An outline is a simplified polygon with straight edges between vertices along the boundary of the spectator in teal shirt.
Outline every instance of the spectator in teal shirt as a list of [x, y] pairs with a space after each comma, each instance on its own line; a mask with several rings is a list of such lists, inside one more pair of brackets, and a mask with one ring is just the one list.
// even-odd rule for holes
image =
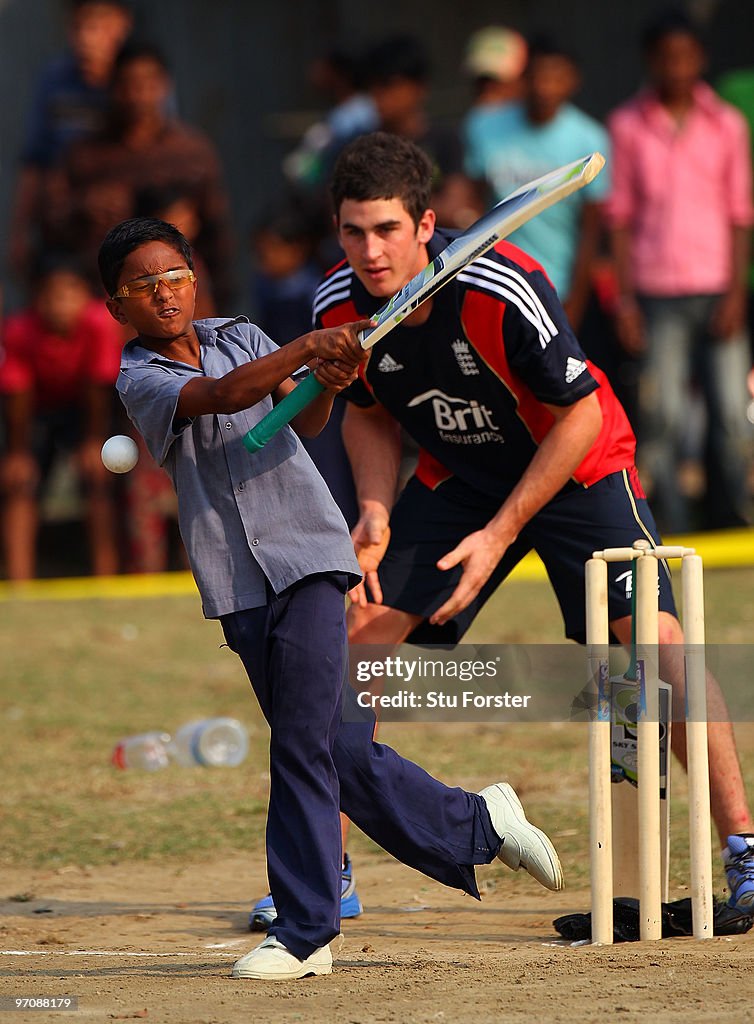
[[[579, 87], [579, 72], [575, 59], [555, 42], [543, 38], [532, 41], [524, 81], [524, 95], [520, 101], [479, 108], [468, 116], [466, 130], [466, 170], [472, 178], [486, 180], [497, 202], [523, 183], [596, 150], [608, 156], [607, 133], [601, 125], [569, 102]], [[603, 172], [589, 187], [539, 215], [512, 235], [510, 239], [543, 265], [558, 292], [573, 326], [578, 329], [589, 293], [590, 268], [600, 234], [599, 203], [608, 191], [609, 175]]]

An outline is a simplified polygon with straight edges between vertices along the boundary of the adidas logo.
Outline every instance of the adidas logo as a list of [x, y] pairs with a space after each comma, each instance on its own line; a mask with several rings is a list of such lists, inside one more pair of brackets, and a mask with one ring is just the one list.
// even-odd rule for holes
[[586, 364], [583, 360], [579, 360], [569, 356], [566, 365], [565, 380], [567, 383], [571, 383], [587, 369]]
[[404, 366], [387, 353], [385, 353], [380, 360], [376, 368], [381, 372], [393, 372], [403, 370]]

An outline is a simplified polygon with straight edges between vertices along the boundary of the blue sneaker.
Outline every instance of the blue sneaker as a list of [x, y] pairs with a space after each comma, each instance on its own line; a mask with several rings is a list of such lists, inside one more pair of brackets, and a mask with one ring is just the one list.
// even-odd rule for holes
[[[355, 888], [355, 882], [350, 857], [345, 853], [342, 874], [341, 909], [341, 919], [348, 919], [357, 917], [364, 911]], [[249, 931], [266, 931], [275, 919], [277, 914], [271, 894], [266, 894], [253, 908], [249, 916]]]
[[723, 857], [730, 894], [728, 905], [744, 913], [754, 915], [754, 834], [741, 834], [728, 836], [728, 845], [723, 851]]

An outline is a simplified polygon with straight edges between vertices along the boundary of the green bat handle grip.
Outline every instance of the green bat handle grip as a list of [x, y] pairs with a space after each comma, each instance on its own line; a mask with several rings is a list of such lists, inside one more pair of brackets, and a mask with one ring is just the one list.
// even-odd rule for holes
[[325, 389], [312, 372], [300, 383], [251, 429], [246, 434], [243, 439], [243, 443], [247, 450], [252, 453], [263, 448], [280, 429], [287, 424]]

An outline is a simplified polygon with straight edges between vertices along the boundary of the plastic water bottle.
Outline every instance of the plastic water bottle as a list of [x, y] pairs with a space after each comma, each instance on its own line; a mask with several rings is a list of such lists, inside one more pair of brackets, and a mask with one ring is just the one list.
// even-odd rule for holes
[[168, 748], [172, 738], [167, 732], [154, 731], [125, 738], [119, 741], [114, 750], [111, 759], [114, 766], [120, 769], [130, 769], [134, 768], [152, 772], [166, 767], [169, 763]]
[[196, 765], [216, 767], [235, 767], [244, 760], [248, 752], [248, 735], [243, 725], [237, 719], [220, 717], [189, 722], [178, 729], [168, 747], [168, 753], [177, 763], [185, 766]]

